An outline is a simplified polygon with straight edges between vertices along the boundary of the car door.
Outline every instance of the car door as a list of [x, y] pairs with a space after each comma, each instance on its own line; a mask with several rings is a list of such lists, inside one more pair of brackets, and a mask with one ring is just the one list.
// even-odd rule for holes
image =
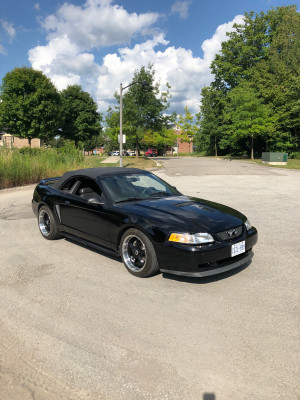
[[88, 199], [80, 197], [79, 192], [81, 187], [92, 186], [93, 189], [98, 190], [99, 197], [102, 194], [99, 187], [96, 182], [89, 178], [80, 178], [75, 193], [66, 193], [60, 205], [60, 217], [63, 228], [66, 232], [89, 241], [99, 244], [108, 248], [111, 248], [109, 230], [110, 211], [105, 197], [101, 197], [103, 204], [91, 203]]

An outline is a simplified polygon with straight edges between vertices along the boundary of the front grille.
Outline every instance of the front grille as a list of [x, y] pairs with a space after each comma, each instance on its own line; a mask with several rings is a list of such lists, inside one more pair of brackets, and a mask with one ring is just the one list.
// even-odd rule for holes
[[233, 239], [237, 238], [242, 235], [243, 230], [243, 226], [240, 226], [235, 228], [229, 229], [228, 230], [217, 233], [216, 232], [216, 236], [220, 239], [224, 241]]

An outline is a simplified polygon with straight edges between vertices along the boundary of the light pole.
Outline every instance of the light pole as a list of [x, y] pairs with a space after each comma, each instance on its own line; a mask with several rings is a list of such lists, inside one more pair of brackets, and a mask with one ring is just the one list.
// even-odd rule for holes
[[123, 143], [122, 120], [122, 109], [123, 107], [122, 102], [123, 104], [122, 96], [123, 90], [135, 84], [139, 84], [144, 88], [148, 87], [150, 86], [148, 82], [144, 81], [143, 82], [135, 81], [137, 82], [132, 82], [132, 83], [124, 87], [123, 87], [121, 82], [120, 87], [120, 134], [119, 138], [120, 148], [120, 167], [123, 167]]

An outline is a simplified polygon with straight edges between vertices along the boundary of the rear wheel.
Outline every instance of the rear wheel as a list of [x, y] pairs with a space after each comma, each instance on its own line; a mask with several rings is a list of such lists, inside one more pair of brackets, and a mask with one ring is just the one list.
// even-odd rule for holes
[[121, 240], [120, 250], [122, 259], [125, 266], [130, 273], [138, 277], [147, 277], [156, 273], [159, 269], [156, 255], [155, 250], [152, 243], [148, 237], [142, 232], [136, 229], [130, 229], [125, 232]]
[[50, 209], [46, 206], [42, 206], [39, 210], [38, 219], [38, 223], [40, 231], [44, 238], [48, 240], [53, 240], [59, 238], [60, 236], [58, 232], [57, 225], [55, 221], [52, 213]]

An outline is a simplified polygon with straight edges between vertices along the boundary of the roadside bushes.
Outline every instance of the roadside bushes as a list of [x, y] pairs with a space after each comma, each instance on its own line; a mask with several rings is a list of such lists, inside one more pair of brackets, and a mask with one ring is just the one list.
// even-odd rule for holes
[[289, 159], [296, 159], [300, 160], [300, 152], [292, 152], [288, 154]]
[[64, 172], [71, 169], [75, 169], [82, 166], [84, 161], [84, 155], [78, 150], [77, 150], [73, 142], [67, 141], [64, 146], [58, 149], [48, 148], [32, 148], [28, 147], [20, 149], [14, 149], [0, 148], [0, 189], [1, 189], [35, 183], [44, 178], [61, 175]]

